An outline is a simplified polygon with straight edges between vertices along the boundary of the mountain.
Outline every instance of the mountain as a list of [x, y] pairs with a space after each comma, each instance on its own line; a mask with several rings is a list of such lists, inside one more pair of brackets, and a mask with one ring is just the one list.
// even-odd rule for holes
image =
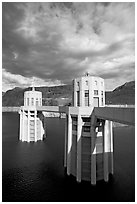
[[127, 82], [121, 86], [118, 87], [111, 92], [106, 92], [106, 104], [129, 104], [127, 105], [131, 104], [135, 104], [135, 81], [130, 81], [132, 82]]
[[[61, 85], [63, 86], [45, 87], [36, 87], [35, 90], [43, 92], [42, 93], [43, 97], [43, 102], [42, 100], [43, 105], [71, 105], [72, 97], [72, 85]], [[131, 81], [126, 83], [121, 86], [118, 87], [111, 92], [106, 92], [105, 95], [106, 100], [106, 104], [135, 104], [135, 81]], [[23, 104], [23, 100], [24, 92], [32, 89], [31, 88], [31, 87], [24, 89], [17, 87], [15, 88], [7, 91], [2, 97], [2, 106], [22, 106]]]
[[[43, 98], [42, 101], [43, 105], [61, 105], [65, 103], [65, 104], [70, 102], [72, 98], [72, 85], [61, 85], [63, 86], [45, 87], [36, 87], [35, 90], [37, 91], [41, 91], [42, 93]], [[24, 89], [17, 87], [15, 89], [9, 90], [3, 95], [2, 100], [2, 106], [22, 106], [23, 104], [23, 100], [25, 90], [26, 91], [32, 90], [32, 88], [31, 87]]]

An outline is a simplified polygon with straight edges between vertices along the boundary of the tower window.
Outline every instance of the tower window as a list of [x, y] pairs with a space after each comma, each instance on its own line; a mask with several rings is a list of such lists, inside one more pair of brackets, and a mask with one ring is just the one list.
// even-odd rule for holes
[[79, 82], [77, 82], [77, 86], [79, 87]]
[[94, 95], [98, 95], [98, 90], [94, 90]]
[[86, 85], [88, 85], [88, 81], [86, 81]]
[[95, 85], [97, 85], [97, 81], [95, 81]]
[[102, 107], [103, 105], [103, 97], [102, 99]]
[[36, 106], [38, 106], [39, 105], [38, 100], [38, 98], [36, 98]]
[[103, 96], [103, 91], [101, 91], [101, 95]]
[[85, 97], [88, 97], [89, 95], [89, 91], [87, 90], [85, 90]]
[[33, 107], [34, 103], [34, 98], [31, 98], [31, 104]]
[[77, 93], [77, 106], [80, 106], [80, 94], [78, 90]]
[[85, 90], [85, 106], [89, 106], [89, 90]]
[[29, 98], [27, 98], [27, 104], [29, 107]]

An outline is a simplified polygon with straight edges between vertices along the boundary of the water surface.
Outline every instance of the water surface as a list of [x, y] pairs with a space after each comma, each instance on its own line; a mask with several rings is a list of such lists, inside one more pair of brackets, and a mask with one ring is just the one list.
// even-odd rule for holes
[[67, 176], [63, 166], [64, 154], [64, 139], [65, 123], [64, 119], [54, 118], [47, 118], [47, 135], [46, 140], [35, 143], [29, 143], [18, 141], [19, 129], [19, 115], [16, 113], [3, 113], [2, 120], [2, 193], [2, 201], [10, 201], [12, 202], [17, 201], [21, 202], [26, 201], [46, 201], [78, 201], [76, 202], [85, 201], [110, 201], [117, 201], [130, 202], [135, 200], [135, 181], [134, 183], [135, 175], [135, 155], [135, 144], [134, 135], [135, 137], [134, 126], [114, 128], [114, 176], [110, 178], [110, 182], [106, 183], [104, 181], [98, 182], [96, 186], [91, 186], [89, 182], [77, 183], [73, 176]]

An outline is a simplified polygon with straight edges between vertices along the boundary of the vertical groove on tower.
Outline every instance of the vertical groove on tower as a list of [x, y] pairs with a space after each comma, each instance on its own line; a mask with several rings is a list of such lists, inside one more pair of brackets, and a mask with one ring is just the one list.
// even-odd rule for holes
[[70, 168], [71, 170], [71, 158], [72, 144], [72, 119], [70, 113], [68, 116], [68, 142], [67, 157], [67, 173], [69, 176], [71, 172]]
[[80, 114], [78, 114], [77, 130], [77, 156], [76, 160], [77, 158], [76, 173], [77, 181], [80, 182], [81, 182], [81, 153], [82, 155], [81, 148], [82, 134], [82, 119]]

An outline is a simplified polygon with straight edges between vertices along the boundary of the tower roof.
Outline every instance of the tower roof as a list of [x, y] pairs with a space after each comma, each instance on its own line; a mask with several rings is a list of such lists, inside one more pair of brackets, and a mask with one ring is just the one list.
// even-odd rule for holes
[[32, 90], [33, 91], [35, 91], [35, 87], [33, 85]]
[[90, 76], [89, 72], [87, 72], [86, 71], [85, 76]]

